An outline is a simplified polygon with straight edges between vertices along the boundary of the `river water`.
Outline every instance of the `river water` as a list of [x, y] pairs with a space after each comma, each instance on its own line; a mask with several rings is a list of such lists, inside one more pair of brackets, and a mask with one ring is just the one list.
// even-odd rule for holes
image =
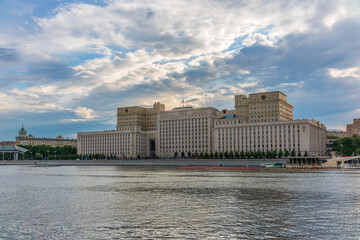
[[0, 166], [0, 239], [172, 239], [360, 239], [360, 171], [349, 172], [335, 171], [310, 172], [248, 171], [226, 171], [182, 170], [166, 167], [90, 167], [80, 166], [62, 167]]

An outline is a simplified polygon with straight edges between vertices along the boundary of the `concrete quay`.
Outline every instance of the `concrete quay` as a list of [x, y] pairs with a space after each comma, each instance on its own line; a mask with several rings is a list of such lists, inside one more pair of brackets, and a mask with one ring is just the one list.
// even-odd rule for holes
[[38, 160], [0, 161], [0, 165], [26, 165], [49, 166], [205, 166], [220, 165], [228, 167], [257, 167], [261, 166], [265, 164], [278, 163], [286, 163], [289, 159], [222, 159], [224, 160], [216, 159], [139, 159], [133, 160]]

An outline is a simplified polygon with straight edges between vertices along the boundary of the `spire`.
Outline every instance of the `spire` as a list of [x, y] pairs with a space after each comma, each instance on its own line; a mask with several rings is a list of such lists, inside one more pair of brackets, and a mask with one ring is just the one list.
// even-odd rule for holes
[[19, 137], [26, 137], [27, 133], [24, 128], [24, 124], [22, 122], [22, 127], [20, 131], [19, 132]]

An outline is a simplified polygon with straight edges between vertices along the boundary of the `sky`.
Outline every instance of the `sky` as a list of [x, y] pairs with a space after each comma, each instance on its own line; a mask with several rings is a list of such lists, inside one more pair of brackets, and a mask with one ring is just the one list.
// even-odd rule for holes
[[201, 0], [197, 1], [167, 0], [140, 1], [136, 0], [35, 0], [0, 0], [0, 140], [14, 140], [22, 124], [28, 132], [37, 137], [62, 137], [76, 138], [77, 132], [116, 129], [116, 108], [135, 105], [149, 107], [155, 102], [165, 103], [167, 110], [180, 105], [182, 100], [196, 107], [212, 106], [221, 109], [234, 109], [234, 95], [271, 91], [283, 91], [294, 108], [294, 119], [315, 119], [326, 125], [328, 129], [344, 130], [347, 123], [360, 116], [360, 1], [304, 0], [299, 1], [283, 0]]

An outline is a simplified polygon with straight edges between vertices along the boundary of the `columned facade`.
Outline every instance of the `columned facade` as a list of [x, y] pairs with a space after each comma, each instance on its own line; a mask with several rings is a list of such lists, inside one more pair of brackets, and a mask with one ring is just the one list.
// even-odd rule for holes
[[243, 123], [234, 117], [233, 119], [218, 119], [215, 121], [214, 134], [214, 151], [222, 152], [239, 151], [268, 151], [275, 150], [290, 151], [295, 150], [297, 154], [299, 151], [302, 155], [305, 153], [311, 154], [326, 153], [326, 142], [327, 136], [326, 127], [318, 122], [313, 120], [302, 120], [286, 121], [274, 123]]
[[158, 156], [165, 157], [188, 157], [193, 156], [201, 152], [206, 152], [210, 153], [212, 150], [212, 140], [213, 142], [212, 130], [214, 126], [214, 121], [217, 115], [218, 110], [215, 108], [209, 107], [193, 109], [193, 108], [186, 107], [158, 113], [158, 137], [159, 141]]

